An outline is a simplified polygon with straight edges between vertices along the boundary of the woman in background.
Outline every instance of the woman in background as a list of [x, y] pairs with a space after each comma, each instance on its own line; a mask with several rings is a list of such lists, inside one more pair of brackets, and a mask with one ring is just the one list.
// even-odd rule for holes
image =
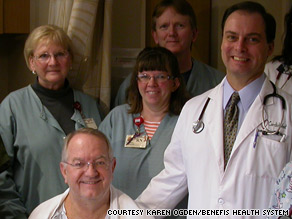
[[[113, 148], [114, 155], [117, 159], [118, 164], [114, 174], [113, 185], [127, 194], [134, 199], [144, 190], [152, 178], [160, 172], [164, 168], [163, 161], [164, 152], [169, 143], [179, 115], [183, 106], [189, 97], [186, 90], [182, 77], [179, 71], [178, 63], [176, 57], [167, 49], [159, 47], [153, 48], [146, 48], [138, 54], [128, 93], [128, 104], [118, 106], [111, 111], [100, 125], [99, 130], [105, 133], [109, 140]], [[187, 207], [185, 199], [184, 206]]]
[[99, 111], [97, 103], [94, 99], [83, 93], [71, 88], [66, 78], [73, 61], [73, 48], [71, 40], [61, 28], [51, 25], [45, 25], [39, 27], [32, 31], [25, 43], [24, 54], [27, 65], [36, 77], [35, 83], [11, 93], [2, 102], [0, 108], [0, 133], [4, 143], [7, 153], [11, 159], [11, 166], [0, 175], [0, 215], [4, 218], [26, 218], [37, 205], [50, 198], [65, 191], [67, 187], [59, 170], [59, 163], [61, 159], [61, 152], [64, 139], [66, 135], [74, 130], [84, 127], [97, 127], [101, 121], [101, 117]]
[[290, 79], [292, 75], [292, 7], [291, 7], [289, 12], [286, 14], [285, 19], [285, 36], [281, 55], [274, 57], [272, 61], [266, 64], [265, 68], [265, 72], [272, 82], [274, 83], [280, 88], [286, 91], [287, 93], [292, 94], [292, 79]]

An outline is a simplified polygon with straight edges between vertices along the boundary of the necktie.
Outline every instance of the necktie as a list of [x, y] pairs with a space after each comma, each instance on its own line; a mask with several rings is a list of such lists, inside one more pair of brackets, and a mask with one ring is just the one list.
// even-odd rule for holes
[[236, 138], [238, 123], [238, 119], [239, 111], [237, 105], [240, 99], [238, 92], [234, 92], [231, 97], [230, 103], [227, 108], [226, 111], [224, 119], [224, 162], [225, 160], [224, 166], [224, 170], [228, 162], [232, 149], [234, 143]]

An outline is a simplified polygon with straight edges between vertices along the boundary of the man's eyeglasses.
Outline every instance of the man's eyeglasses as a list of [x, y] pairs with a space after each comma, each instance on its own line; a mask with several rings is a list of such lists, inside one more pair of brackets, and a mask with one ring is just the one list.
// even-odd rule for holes
[[48, 63], [53, 55], [56, 61], [57, 60], [58, 62], [62, 62], [66, 60], [69, 55], [70, 54], [66, 51], [61, 51], [59, 52], [58, 52], [54, 54], [45, 53], [38, 55], [34, 56], [36, 60], [40, 62], [41, 63]]
[[153, 76], [151, 76], [147, 74], [139, 74], [137, 77], [138, 80], [143, 83], [148, 83], [151, 79], [152, 77], [156, 82], [160, 83], [165, 82], [167, 82], [165, 81], [175, 78], [172, 76], [161, 74]]
[[104, 169], [108, 169], [109, 166], [111, 161], [107, 160], [108, 161], [96, 161], [92, 162], [78, 161], [74, 161], [73, 163], [69, 163], [65, 161], [62, 162], [66, 164], [67, 164], [75, 168], [75, 169], [79, 169], [85, 171], [87, 171], [90, 165], [92, 165], [92, 167], [96, 170]]

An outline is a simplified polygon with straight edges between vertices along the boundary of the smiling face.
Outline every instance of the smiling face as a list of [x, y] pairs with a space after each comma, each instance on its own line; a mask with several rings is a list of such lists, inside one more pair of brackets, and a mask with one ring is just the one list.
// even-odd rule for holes
[[264, 20], [260, 14], [256, 13], [249, 13], [245, 11], [238, 10], [229, 15], [226, 21], [223, 32], [223, 37], [221, 47], [221, 52], [222, 58], [227, 70], [227, 79], [234, 89], [239, 90], [262, 75], [267, 58], [272, 54], [274, 46], [273, 42], [271, 43], [267, 43], [266, 37]]
[[197, 31], [194, 29], [192, 29], [189, 16], [182, 15], [176, 12], [173, 7], [169, 7], [163, 12], [161, 16], [156, 19], [156, 30], [152, 32], [153, 40], [154, 38], [155, 43], [162, 47], [166, 48], [176, 55], [186, 55], [190, 56], [191, 52], [191, 46], [192, 42], [195, 42], [197, 35]]
[[168, 109], [171, 93], [175, 91], [178, 87], [179, 85], [179, 81], [177, 78], [173, 79], [170, 79], [163, 82], [158, 82], [157, 79], [154, 79], [155, 76], [162, 75], [166, 77], [171, 75], [164, 71], [142, 71], [144, 72], [139, 72], [138, 75], [142, 75], [145, 74], [152, 77], [149, 81], [150, 82], [143, 83], [145, 82], [141, 82], [138, 78], [137, 84], [138, 82], [138, 88], [142, 98], [143, 107], [153, 108]]
[[[70, 68], [72, 64], [72, 59], [69, 53], [65, 58], [60, 60], [56, 59], [53, 55], [66, 51], [66, 49], [59, 45], [52, 42], [48, 42], [43, 39], [37, 46], [34, 51], [34, 55], [29, 58], [30, 67], [32, 71], [35, 71], [38, 76], [38, 81], [40, 85], [48, 89], [57, 90], [61, 88], [64, 84], [66, 78]], [[51, 56], [47, 62], [42, 62], [37, 58], [40, 57], [44, 54], [50, 54]]]
[[77, 162], [85, 162], [106, 163], [106, 166], [94, 167], [91, 163], [88, 168], [87, 164], [84, 168], [78, 169], [68, 164], [61, 162], [60, 165], [61, 171], [65, 181], [65, 183], [69, 185], [70, 189], [69, 196], [76, 200], [92, 200], [100, 202], [105, 202], [109, 201], [110, 187], [116, 162], [113, 157], [112, 162], [109, 157], [108, 148], [106, 142], [102, 139], [98, 137], [91, 134], [83, 133], [79, 133], [72, 137], [68, 145], [67, 152], [67, 157], [66, 162], [73, 164]]

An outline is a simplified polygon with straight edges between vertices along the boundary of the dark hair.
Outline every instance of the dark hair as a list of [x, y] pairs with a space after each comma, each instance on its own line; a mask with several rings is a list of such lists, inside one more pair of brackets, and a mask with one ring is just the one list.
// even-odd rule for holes
[[231, 7], [227, 8], [223, 16], [222, 22], [221, 24], [222, 34], [223, 34], [225, 23], [230, 14], [231, 14], [236, 11], [239, 10], [245, 11], [251, 13], [259, 13], [262, 17], [264, 21], [265, 25], [265, 30], [267, 42], [269, 43], [273, 42], [275, 38], [276, 26], [276, 22], [274, 18], [271, 14], [267, 13], [264, 7], [260, 4], [255, 2], [250, 1], [247, 1], [232, 5]]
[[272, 59], [282, 61], [287, 65], [292, 65], [292, 7], [291, 7], [289, 12], [285, 15], [285, 36], [283, 44], [282, 53], [282, 54]]
[[168, 49], [161, 47], [147, 47], [139, 53], [137, 58], [133, 73], [131, 77], [130, 85], [127, 91], [127, 101], [130, 106], [129, 113], [141, 113], [143, 108], [142, 97], [138, 89], [137, 78], [138, 73], [144, 71], [153, 71], [155, 70], [168, 72], [171, 77], [179, 79], [180, 86], [173, 92], [171, 94], [168, 112], [172, 114], [179, 115], [182, 108], [185, 103], [189, 98], [189, 94], [186, 90], [185, 84], [181, 74], [180, 73], [177, 58]]
[[156, 29], [156, 21], [164, 12], [167, 8], [172, 7], [174, 8], [176, 12], [182, 15], [184, 15], [189, 16], [192, 29], [197, 29], [196, 15], [191, 5], [185, 0], [162, 0], [161, 2], [156, 5], [152, 15], [152, 30], [155, 31]]

